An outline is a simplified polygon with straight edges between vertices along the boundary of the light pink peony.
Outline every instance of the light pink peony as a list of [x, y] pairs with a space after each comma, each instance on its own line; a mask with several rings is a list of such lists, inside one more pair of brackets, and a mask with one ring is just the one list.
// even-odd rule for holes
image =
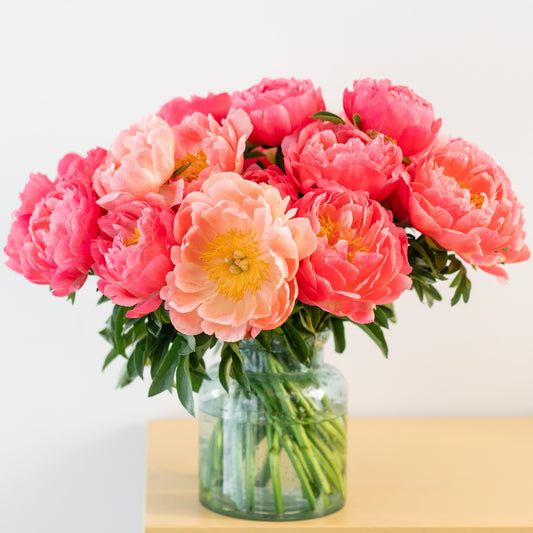
[[407, 237], [405, 231], [393, 223], [391, 214], [377, 202], [369, 199], [366, 194], [358, 192], [323, 190], [308, 193], [296, 203], [297, 215], [308, 217], [318, 238], [318, 244], [314, 253], [302, 261], [297, 276], [299, 291], [299, 300], [337, 315], [347, 316], [356, 323], [371, 323], [374, 319], [374, 305], [389, 303], [397, 299], [403, 291], [410, 288], [412, 282], [408, 276], [411, 270], [407, 259]]
[[432, 105], [405, 86], [395, 86], [388, 80], [376, 80], [368, 78], [354, 81], [352, 91], [345, 89], [343, 101], [345, 113], [351, 120], [355, 113], [361, 117], [360, 128], [366, 131], [371, 130], [382, 133], [397, 142], [405, 156], [410, 156], [419, 152], [426, 148], [436, 136], [441, 126], [441, 118], [436, 121]]
[[508, 280], [507, 274], [499, 265], [527, 260], [531, 253], [524, 242], [525, 234], [523, 227], [524, 222], [521, 207], [511, 187], [510, 181], [502, 168], [497, 165], [491, 157], [476, 146], [460, 139], [450, 140], [442, 137], [427, 155], [411, 168], [412, 172], [411, 193], [409, 201], [409, 214], [413, 227], [432, 238], [441, 246], [456, 253], [464, 260], [497, 277], [502, 281]]
[[263, 169], [257, 165], [251, 165], [243, 175], [243, 178], [258, 183], [266, 183], [277, 188], [281, 194], [282, 198], [289, 197], [288, 208], [292, 208], [295, 201], [298, 200], [299, 196], [293, 181], [284, 174], [278, 166], [274, 165], [270, 165], [266, 168]]
[[190, 100], [180, 97], [176, 97], [162, 106], [157, 115], [166, 121], [171, 126], [180, 124], [185, 117], [197, 112], [207, 115], [212, 115], [214, 119], [218, 122], [227, 117], [229, 111], [231, 106], [231, 99], [229, 93], [223, 93], [217, 94], [209, 93], [206, 97], [192, 96]]
[[269, 79], [265, 78], [258, 84], [242, 92], [234, 92], [231, 96], [233, 108], [243, 108], [250, 116], [254, 128], [249, 140], [253, 143], [268, 146], [277, 146], [281, 144], [283, 138], [311, 121], [310, 116], [317, 112], [325, 109], [325, 104], [320, 89], [315, 89], [310, 80], [280, 79]]
[[305, 193], [315, 188], [340, 187], [349, 190], [367, 191], [372, 198], [380, 202], [391, 193], [396, 186], [401, 174], [405, 169], [402, 163], [403, 157], [401, 150], [392, 143], [386, 142], [381, 135], [373, 140], [363, 132], [350, 125], [335, 125], [328, 122], [315, 121], [287, 138], [282, 143], [286, 173], [293, 178], [300, 192]]
[[172, 128], [176, 141], [176, 156], [175, 169], [187, 167], [183, 172], [171, 180], [171, 184], [180, 183], [184, 186], [184, 195], [201, 188], [203, 182], [212, 174], [227, 171], [240, 173], [243, 167], [246, 142], [252, 130], [252, 125], [247, 114], [241, 110], [234, 110], [220, 124], [211, 116], [195, 113], [184, 118], [180, 124]]
[[301, 259], [311, 254], [316, 245], [316, 238], [307, 219], [294, 217], [294, 211], [286, 212], [287, 201], [282, 199], [275, 187], [246, 180], [234, 173], [221, 173], [212, 176], [204, 183], [202, 192], [191, 192], [181, 205], [175, 219], [175, 236], [178, 243], [172, 250], [172, 259], [176, 267], [167, 277], [167, 285], [160, 291], [172, 321], [178, 331], [191, 335], [202, 333], [215, 334], [218, 339], [234, 343], [246, 337], [255, 337], [260, 331], [276, 328], [286, 320], [293, 308], [297, 293], [295, 276]]
[[103, 149], [97, 149], [90, 152], [86, 158], [73, 154], [66, 155], [58, 166], [59, 174], [53, 184], [41, 174], [31, 176], [30, 181], [21, 196], [22, 202], [21, 208], [15, 213], [15, 221], [5, 251], [10, 257], [8, 265], [34, 283], [49, 284], [55, 296], [65, 296], [79, 289], [85, 281], [91, 265], [90, 243], [99, 233], [97, 222], [102, 210], [96, 203], [97, 198], [91, 186], [91, 175], [106, 153]]
[[93, 178], [94, 189], [100, 198], [99, 202], [105, 209], [110, 209], [122, 203], [136, 199], [162, 203], [171, 206], [181, 202], [183, 192], [182, 183], [167, 185], [175, 169], [175, 140], [170, 126], [161, 118], [151, 115], [122, 131], [112, 145], [110, 151], [100, 167], [96, 169]]
[[157, 309], [161, 303], [160, 290], [165, 283], [166, 275], [174, 268], [170, 258], [170, 249], [175, 243], [173, 231], [174, 212], [170, 209], [143, 201], [133, 201], [117, 207], [101, 218], [98, 223], [102, 233], [92, 244], [92, 254], [94, 259], [93, 270], [101, 278], [98, 282], [98, 289], [116, 304], [124, 306], [137, 306], [127, 312], [127, 317], [140, 317]]

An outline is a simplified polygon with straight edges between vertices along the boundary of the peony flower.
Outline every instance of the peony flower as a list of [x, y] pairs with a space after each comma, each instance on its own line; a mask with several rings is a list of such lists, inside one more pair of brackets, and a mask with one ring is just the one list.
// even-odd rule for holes
[[107, 157], [95, 172], [93, 178], [94, 189], [100, 198], [99, 202], [105, 209], [110, 209], [126, 201], [146, 199], [171, 206], [181, 201], [183, 191], [181, 182], [169, 187], [168, 183], [175, 169], [175, 140], [170, 126], [161, 118], [151, 115], [141, 120], [127, 129], [122, 131], [112, 145]]
[[434, 140], [441, 126], [441, 119], [435, 120], [434, 112], [431, 104], [405, 86], [395, 86], [388, 80], [376, 80], [367, 78], [354, 81], [352, 91], [345, 89], [343, 101], [345, 114], [351, 119], [356, 113], [361, 117], [360, 128], [368, 132], [370, 130], [381, 133], [394, 140], [401, 148], [405, 156], [410, 156], [423, 150]]
[[176, 141], [176, 155], [175, 168], [184, 170], [172, 179], [170, 183], [182, 183], [185, 195], [201, 188], [203, 182], [212, 174], [225, 171], [241, 173], [243, 167], [246, 142], [252, 130], [252, 125], [247, 114], [241, 110], [234, 110], [220, 124], [211, 116], [195, 113], [184, 118], [180, 124], [172, 128]]
[[101, 278], [98, 282], [98, 289], [116, 304], [124, 306], [137, 306], [127, 312], [127, 317], [140, 317], [157, 309], [161, 303], [160, 290], [165, 283], [166, 274], [174, 268], [170, 258], [170, 249], [175, 243], [173, 232], [174, 212], [168, 208], [142, 201], [132, 201], [117, 207], [98, 220], [101, 233], [92, 245], [92, 254], [94, 259], [93, 270]]
[[345, 316], [358, 323], [371, 323], [374, 319], [373, 307], [377, 304], [385, 304], [396, 300], [403, 291], [410, 288], [412, 282], [408, 276], [411, 270], [407, 258], [407, 237], [405, 231], [394, 224], [390, 212], [361, 192], [347, 191], [323, 190], [308, 193], [296, 203], [297, 215], [308, 218], [318, 238], [318, 245], [313, 254], [302, 261], [297, 276], [300, 301], [317, 306], [336, 315]]
[[178, 245], [173, 248], [171, 256], [176, 268], [167, 276], [167, 285], [160, 291], [172, 322], [178, 331], [191, 335], [202, 333], [215, 334], [218, 339], [234, 343], [247, 337], [255, 337], [260, 331], [276, 328], [286, 320], [293, 308], [297, 293], [295, 277], [300, 260], [312, 253], [316, 245], [316, 238], [307, 219], [294, 217], [294, 211], [286, 212], [287, 200], [283, 200], [275, 187], [246, 180], [234, 173], [221, 173], [212, 176], [204, 184], [202, 190], [190, 193], [183, 201], [176, 216], [174, 231]]
[[266, 168], [263, 169], [257, 165], [251, 165], [243, 175], [243, 178], [258, 183], [266, 183], [277, 188], [281, 194], [282, 198], [289, 197], [288, 207], [292, 208], [295, 201], [298, 200], [299, 196], [293, 181], [284, 174], [283, 173], [280, 168], [275, 165], [270, 165]]
[[29, 234], [29, 222], [37, 204], [50, 192], [54, 190], [54, 185], [45, 175], [38, 173], [32, 173], [23, 191], [20, 195], [21, 205], [13, 214], [13, 221], [4, 251], [9, 258], [6, 263], [8, 267], [18, 273], [23, 274], [22, 266], [20, 260], [20, 252], [25, 242], [30, 239]]
[[412, 190], [409, 200], [409, 214], [413, 227], [433, 239], [441, 246], [456, 253], [465, 261], [497, 277], [502, 281], [508, 280], [507, 274], [499, 265], [527, 260], [530, 253], [524, 241], [524, 235], [522, 209], [511, 187], [510, 181], [502, 168], [497, 165], [491, 157], [476, 146], [460, 139], [451, 140], [443, 137], [411, 170], [412, 179], [411, 186]]
[[311, 122], [310, 116], [317, 112], [326, 109], [320, 89], [315, 89], [310, 80], [280, 79], [269, 79], [265, 78], [258, 84], [242, 92], [234, 92], [231, 96], [233, 108], [243, 108], [250, 116], [254, 128], [249, 140], [253, 143], [268, 146], [276, 146], [280, 145], [284, 137], [301, 127]]
[[393, 191], [404, 169], [402, 162], [403, 156], [401, 151], [396, 145], [386, 142], [381, 135], [373, 140], [366, 134], [350, 125], [336, 125], [321, 121], [315, 121], [287, 138], [282, 143], [286, 173], [293, 178], [300, 192], [305, 193], [315, 188], [340, 187], [349, 190], [358, 190], [367, 191], [374, 200], [381, 201]]
[[164, 120], [171, 126], [180, 124], [185, 117], [197, 112], [207, 115], [212, 115], [214, 119], [218, 122], [227, 117], [229, 111], [231, 106], [231, 99], [229, 93], [223, 93], [217, 94], [209, 93], [206, 97], [192, 96], [190, 100], [180, 97], [176, 97], [162, 106], [157, 115]]
[[42, 174], [32, 175], [29, 182], [21, 196], [22, 202], [21, 208], [15, 213], [15, 219], [5, 251], [10, 257], [8, 265], [31, 281], [38, 284], [49, 284], [55, 296], [65, 296], [79, 289], [85, 281], [91, 265], [90, 243], [99, 233], [97, 222], [102, 210], [96, 203], [97, 198], [91, 186], [91, 176], [97, 166], [105, 155], [105, 150], [97, 149], [90, 152], [86, 158], [73, 154], [66, 155], [58, 165], [59, 174], [53, 184]]

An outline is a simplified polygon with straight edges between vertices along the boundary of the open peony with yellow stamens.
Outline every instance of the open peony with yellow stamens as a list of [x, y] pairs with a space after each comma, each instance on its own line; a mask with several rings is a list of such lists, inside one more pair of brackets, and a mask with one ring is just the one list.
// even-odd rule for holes
[[300, 260], [308, 256], [315, 250], [317, 239], [307, 218], [295, 217], [295, 210], [287, 210], [288, 198], [283, 199], [275, 187], [246, 180], [234, 172], [213, 174], [203, 185], [202, 190], [189, 193], [180, 207], [175, 219], [174, 235], [178, 244], [172, 250], [171, 257], [175, 267], [167, 276], [167, 283], [161, 293], [172, 322], [178, 331], [192, 336], [201, 333], [214, 334], [218, 339], [228, 342], [235, 342], [248, 337], [254, 337], [262, 330], [274, 329], [282, 324], [292, 311], [297, 295], [296, 275]]

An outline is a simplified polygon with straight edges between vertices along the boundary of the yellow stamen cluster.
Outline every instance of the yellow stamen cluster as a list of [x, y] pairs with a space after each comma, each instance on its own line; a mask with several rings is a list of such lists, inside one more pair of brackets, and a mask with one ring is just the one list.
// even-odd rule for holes
[[470, 194], [470, 203], [474, 205], [476, 209], [480, 209], [483, 205], [484, 199], [483, 195], [477, 193], [473, 193], [470, 189], [465, 183], [458, 181], [457, 180], [458, 185], [463, 189], [465, 189], [469, 190]]
[[362, 244], [363, 238], [355, 236], [355, 231], [351, 228], [341, 230], [340, 223], [339, 221], [333, 221], [329, 213], [319, 217], [319, 221], [321, 228], [318, 237], [325, 236], [327, 239], [330, 247], [334, 247], [339, 241], [343, 240], [347, 242], [348, 246], [348, 259], [350, 262], [354, 260], [356, 254], [360, 252], [368, 253], [369, 249], [367, 245]]
[[224, 233], [217, 234], [205, 245], [205, 250], [200, 256], [200, 260], [204, 263], [203, 267], [207, 270], [209, 280], [215, 284], [217, 292], [224, 297], [229, 298], [235, 303], [241, 300], [247, 292], [253, 294], [259, 291], [263, 283], [268, 277], [268, 264], [260, 258], [260, 252], [255, 234], [250, 231], [244, 232], [234, 228]]
[[131, 235], [126, 239], [124, 241], [124, 245], [126, 246], [130, 246], [138, 244], [138, 241], [140, 237], [140, 233], [138, 228], [136, 227], [132, 235]]
[[175, 177], [180, 178], [187, 182], [195, 181], [203, 170], [208, 167], [208, 164], [206, 154], [201, 149], [193, 153], [188, 153], [183, 157], [177, 160], [176, 161], [175, 166], [176, 170], [185, 167], [187, 167]]

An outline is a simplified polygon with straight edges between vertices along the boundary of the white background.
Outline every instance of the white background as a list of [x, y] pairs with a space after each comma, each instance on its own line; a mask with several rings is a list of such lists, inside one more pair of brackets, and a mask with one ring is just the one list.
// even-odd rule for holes
[[[119, 131], [173, 97], [245, 89], [265, 76], [310, 78], [321, 87], [331, 111], [340, 110], [343, 89], [360, 77], [390, 78], [394, 83], [407, 85], [432, 102], [446, 132], [477, 143], [506, 169], [526, 210], [529, 247], [533, 245], [533, 142], [531, 2], [523, 1], [325, 1], [125, 2], [3, 2], [0, 8], [0, 71], [1, 241], [4, 246], [11, 216], [30, 171], [41, 171], [54, 178], [56, 164], [65, 153], [109, 145]], [[119, 366], [99, 371], [108, 347], [98, 336], [108, 309], [95, 307], [94, 283], [80, 291], [75, 306], [50, 295], [46, 287], [33, 285], [2, 265], [0, 409], [0, 531], [8, 533], [141, 532], [143, 517], [146, 419], [188, 416], [172, 395], [146, 399], [147, 385], [139, 382], [120, 392], [114, 389]], [[350, 389], [349, 413], [353, 416], [452, 416], [533, 415], [533, 262], [509, 266], [510, 281], [505, 287], [487, 274], [472, 272], [473, 289], [470, 304], [451, 307], [447, 301], [429, 310], [409, 292], [397, 304], [398, 323], [389, 333], [390, 357], [387, 361], [357, 327], [350, 328], [347, 353], [339, 356], [329, 347], [328, 358], [344, 370]]]

